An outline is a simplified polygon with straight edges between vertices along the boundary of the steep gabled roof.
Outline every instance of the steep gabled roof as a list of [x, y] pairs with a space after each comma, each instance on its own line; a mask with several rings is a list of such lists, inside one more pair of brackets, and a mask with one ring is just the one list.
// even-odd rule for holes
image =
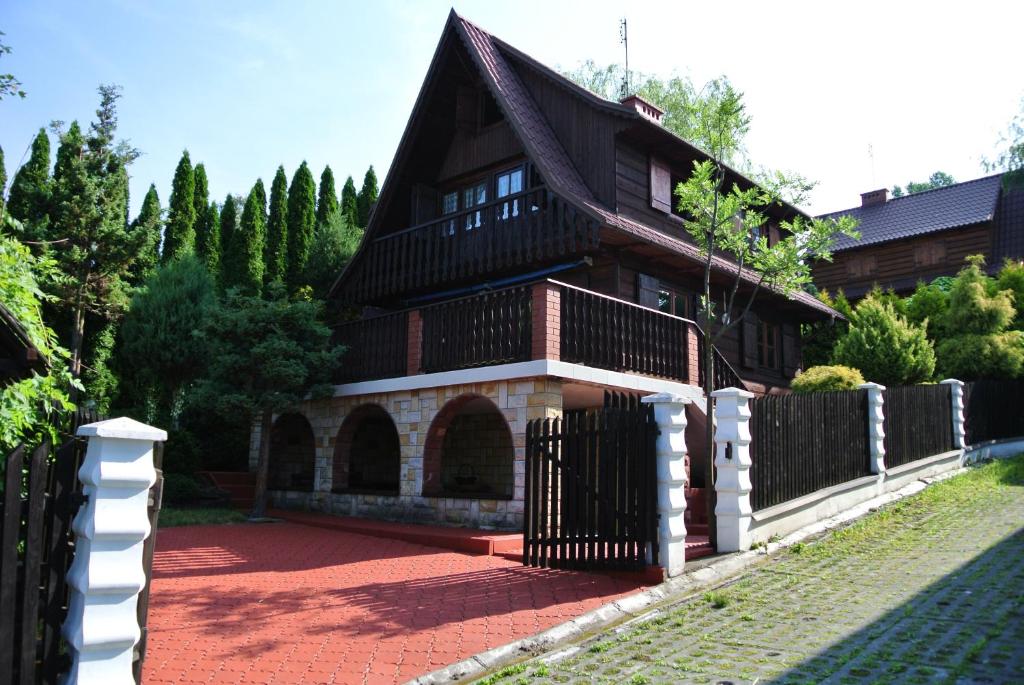
[[853, 208], [825, 214], [821, 218], [837, 218], [846, 214], [859, 219], [860, 240], [843, 236], [839, 238], [835, 248], [836, 252], [908, 238], [990, 221], [994, 216], [999, 198], [1001, 185], [1001, 174], [990, 176], [892, 199], [877, 205]]

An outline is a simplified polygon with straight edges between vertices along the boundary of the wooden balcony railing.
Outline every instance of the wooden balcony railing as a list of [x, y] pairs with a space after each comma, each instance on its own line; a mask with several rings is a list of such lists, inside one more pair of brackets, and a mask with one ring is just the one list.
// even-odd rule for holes
[[[731, 386], [745, 390], [746, 386], [716, 346], [714, 350], [713, 369], [713, 391]], [[703, 387], [705, 375], [703, 359], [704, 341], [703, 332], [697, 327], [698, 335], [697, 347], [698, 351], [699, 367], [698, 385]]]
[[525, 361], [531, 358], [531, 287], [526, 285], [494, 291], [429, 306], [422, 309], [422, 371], [425, 373]]
[[569, 255], [581, 255], [597, 248], [599, 224], [547, 189], [539, 188], [512, 195], [459, 213], [453, 214], [401, 231], [381, 236], [367, 245], [345, 290], [347, 300], [358, 302], [370, 302], [392, 296], [512, 269], [518, 266], [538, 264]]
[[405, 376], [408, 372], [407, 362], [408, 314], [403, 311], [338, 325], [334, 329], [334, 342], [348, 347], [333, 380], [338, 383], [342, 383]]

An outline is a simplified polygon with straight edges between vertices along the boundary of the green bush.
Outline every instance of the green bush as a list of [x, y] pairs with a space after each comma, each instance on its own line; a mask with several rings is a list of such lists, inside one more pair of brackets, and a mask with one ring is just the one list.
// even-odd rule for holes
[[924, 326], [929, 339], [935, 341], [946, 335], [946, 319], [948, 312], [950, 299], [947, 291], [934, 283], [930, 285], [919, 282], [915, 291], [908, 299], [906, 307], [908, 321], [914, 324]]
[[824, 392], [855, 389], [865, 381], [859, 370], [845, 366], [834, 365], [811, 367], [796, 377], [791, 384], [791, 389], [796, 393]]
[[1024, 264], [1018, 264], [1007, 260], [998, 275], [996, 282], [998, 290], [1012, 292], [1016, 314], [1013, 325], [1014, 329], [1024, 330]]
[[915, 384], [930, 379], [935, 369], [935, 353], [923, 327], [911, 324], [896, 313], [891, 304], [869, 296], [858, 304], [851, 316], [849, 332], [837, 343], [834, 356], [834, 363], [859, 369], [865, 378], [870, 381], [892, 386]]
[[954, 378], [964, 380], [1018, 378], [1024, 375], [1024, 331], [1009, 331], [1004, 333], [986, 334], [970, 334], [953, 337], [939, 342], [936, 349], [940, 372], [943, 377]]
[[191, 502], [199, 498], [203, 492], [203, 488], [195, 478], [188, 475], [177, 473], [167, 473], [164, 475], [163, 498], [170, 503], [178, 503]]

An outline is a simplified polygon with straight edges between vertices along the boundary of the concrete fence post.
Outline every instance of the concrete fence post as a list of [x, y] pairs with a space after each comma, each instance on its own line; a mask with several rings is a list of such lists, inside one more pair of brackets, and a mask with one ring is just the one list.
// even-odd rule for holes
[[956, 379], [944, 379], [941, 384], [950, 386], [951, 401], [952, 407], [952, 422], [953, 444], [955, 449], [966, 449], [966, 435], [964, 405], [964, 382]]
[[69, 607], [62, 631], [69, 644], [72, 659], [67, 683], [82, 685], [130, 685], [134, 683], [132, 668], [133, 648], [141, 636], [137, 615], [138, 596], [147, 581], [143, 561], [144, 542], [151, 532], [147, 510], [149, 490], [156, 480], [153, 458], [154, 442], [168, 439], [165, 431], [123, 417], [80, 426], [77, 435], [89, 438], [87, 452], [79, 473], [86, 499], [71, 525], [76, 536], [75, 557], [68, 573]]
[[870, 453], [871, 457], [870, 464], [871, 474], [881, 474], [885, 473], [884, 459], [885, 455], [884, 430], [884, 394], [885, 386], [875, 383], [864, 383], [857, 387], [867, 390], [868, 409], [867, 413], [868, 419]]
[[643, 403], [653, 405], [655, 418], [660, 432], [656, 445], [657, 510], [659, 515], [658, 548], [660, 563], [668, 577], [679, 575], [684, 571], [686, 534], [685, 517], [686, 504], [685, 491], [687, 483], [685, 430], [687, 423], [685, 409], [690, 400], [673, 394], [660, 393], [642, 398]]
[[717, 500], [715, 511], [717, 522], [717, 552], [743, 551], [749, 549], [751, 542], [749, 531], [752, 519], [752, 510], [749, 496], [752, 489], [749, 472], [752, 463], [749, 446], [751, 441], [749, 422], [751, 414], [749, 400], [754, 397], [753, 393], [731, 387], [715, 391], [710, 394], [715, 400], [715, 463], [717, 474], [715, 485]]

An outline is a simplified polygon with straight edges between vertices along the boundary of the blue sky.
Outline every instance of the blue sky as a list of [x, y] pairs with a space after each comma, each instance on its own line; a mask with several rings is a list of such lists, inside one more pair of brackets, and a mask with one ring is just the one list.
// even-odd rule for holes
[[[304, 158], [317, 174], [330, 162], [340, 185], [349, 173], [359, 182], [371, 163], [382, 177], [390, 163], [450, 7], [450, 2], [231, 2], [99, 0], [88, 2], [6, 2], [0, 12], [0, 29], [14, 52], [0, 59], [0, 69], [20, 78], [29, 97], [0, 102], [0, 140], [11, 176], [39, 127], [55, 119], [89, 121], [96, 106], [98, 83], [118, 83], [125, 89], [120, 108], [120, 133], [145, 154], [131, 167], [133, 213], [153, 181], [165, 206], [174, 169], [183, 148], [206, 165], [213, 197], [246, 192], [258, 176], [268, 183], [279, 163], [290, 175]], [[861, 191], [925, 178], [939, 168], [964, 181], [981, 175], [980, 158], [989, 154], [1024, 97], [1024, 72], [1019, 67], [1019, 27], [1024, 24], [1023, 3], [849, 3], [732, 3], [726, 16], [719, 3], [673, 2], [456, 2], [457, 11], [550, 66], [571, 66], [588, 57], [604, 63], [621, 59], [617, 22], [624, 14], [630, 21], [630, 66], [644, 71], [687, 74], [699, 83], [723, 73], [744, 91], [754, 121], [748, 149], [755, 164], [798, 171], [821, 184], [807, 209], [825, 212], [857, 204]]]

